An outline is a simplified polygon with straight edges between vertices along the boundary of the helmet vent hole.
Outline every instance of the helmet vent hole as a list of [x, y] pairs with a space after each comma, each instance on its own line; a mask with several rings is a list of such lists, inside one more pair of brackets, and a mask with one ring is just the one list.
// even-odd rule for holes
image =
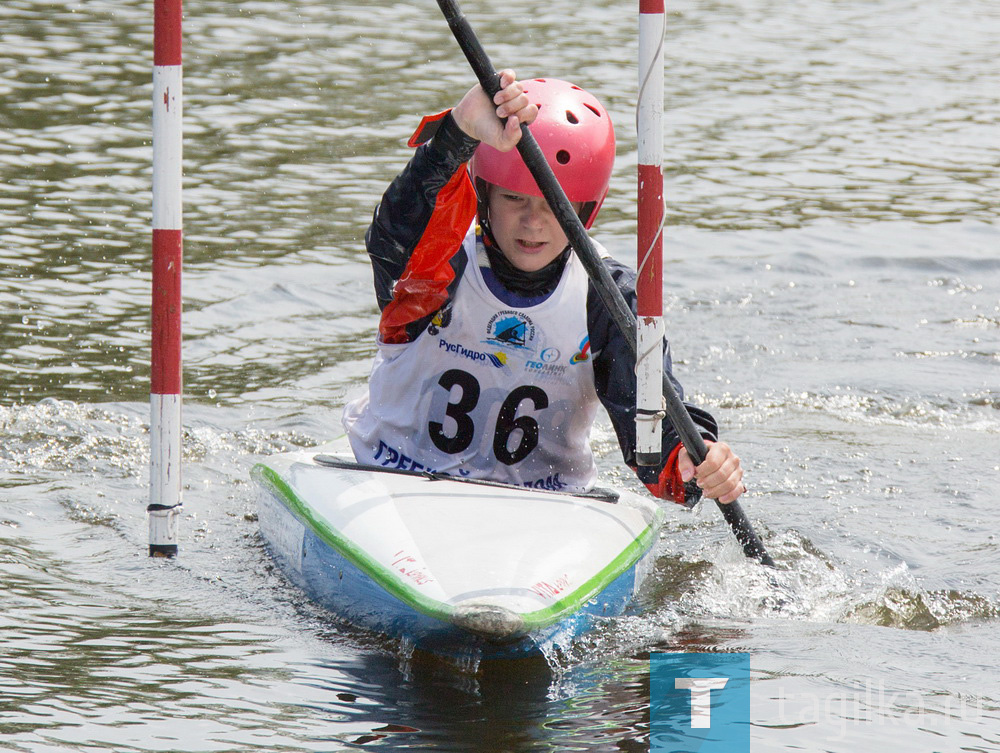
[[559, 163], [564, 165], [568, 163], [571, 158], [569, 152], [565, 150], [559, 150], [556, 155], [556, 159]]
[[584, 107], [586, 107], [599, 117], [601, 117], [601, 113], [598, 110], [598, 109], [593, 106], [589, 104], [585, 103]]
[[578, 124], [579, 120], [576, 116], [572, 111], [566, 110], [566, 117], [568, 122], [574, 125]]

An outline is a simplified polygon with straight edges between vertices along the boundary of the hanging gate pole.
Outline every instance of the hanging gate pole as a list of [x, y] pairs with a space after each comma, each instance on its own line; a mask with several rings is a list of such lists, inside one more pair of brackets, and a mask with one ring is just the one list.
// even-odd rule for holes
[[182, 170], [182, 0], [154, 0], [153, 135], [152, 318], [150, 404], [151, 459], [149, 517], [149, 555], [171, 557], [177, 554], [177, 521], [181, 506], [181, 308], [182, 226], [181, 182]]
[[639, 465], [656, 466], [661, 465], [661, 423], [664, 417], [662, 382], [663, 377], [662, 260], [662, 235], [664, 214], [662, 162], [663, 64], [664, 0], [640, 0], [639, 25], [639, 91], [637, 108], [638, 164], [637, 291], [636, 360], [637, 388], [636, 421], [637, 443], [636, 458]]

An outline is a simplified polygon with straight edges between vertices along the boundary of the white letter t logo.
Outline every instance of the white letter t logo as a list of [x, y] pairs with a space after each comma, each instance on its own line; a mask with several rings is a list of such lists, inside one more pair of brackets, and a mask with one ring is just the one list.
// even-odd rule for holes
[[710, 695], [712, 690], [722, 689], [727, 683], [729, 678], [675, 678], [675, 689], [691, 689], [691, 728], [711, 728], [711, 716]]

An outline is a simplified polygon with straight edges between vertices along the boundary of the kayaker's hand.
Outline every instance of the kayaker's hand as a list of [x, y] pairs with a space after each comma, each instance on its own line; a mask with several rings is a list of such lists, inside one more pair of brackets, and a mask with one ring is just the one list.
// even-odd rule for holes
[[[456, 123], [466, 134], [503, 152], [512, 150], [521, 138], [520, 123], [532, 123], [538, 112], [537, 106], [530, 103], [512, 69], [506, 69], [500, 72], [501, 88], [491, 103], [480, 85], [474, 86], [451, 112]], [[508, 118], [505, 127], [497, 118]]]
[[742, 482], [743, 472], [739, 458], [726, 443], [706, 441], [708, 452], [704, 462], [696, 468], [686, 450], [682, 448], [678, 456], [677, 466], [682, 478], [685, 482], [694, 478], [706, 497], [717, 500], [725, 505], [736, 500], [746, 489]]

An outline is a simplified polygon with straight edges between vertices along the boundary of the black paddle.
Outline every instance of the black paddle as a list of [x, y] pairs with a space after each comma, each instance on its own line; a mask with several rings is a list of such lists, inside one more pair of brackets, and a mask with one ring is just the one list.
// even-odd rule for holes
[[[636, 318], [602, 262], [579, 218], [573, 209], [527, 125], [521, 124], [522, 136], [516, 147], [593, 283], [598, 294], [635, 357], [636, 353]], [[491, 100], [499, 90], [499, 76], [474, 32], [454, 0], [436, 0], [482, 87]], [[669, 378], [664, 374], [663, 389], [667, 416], [695, 465], [701, 465], [707, 454], [707, 447]], [[717, 503], [748, 558], [754, 558], [771, 567], [775, 566], [738, 502]]]

